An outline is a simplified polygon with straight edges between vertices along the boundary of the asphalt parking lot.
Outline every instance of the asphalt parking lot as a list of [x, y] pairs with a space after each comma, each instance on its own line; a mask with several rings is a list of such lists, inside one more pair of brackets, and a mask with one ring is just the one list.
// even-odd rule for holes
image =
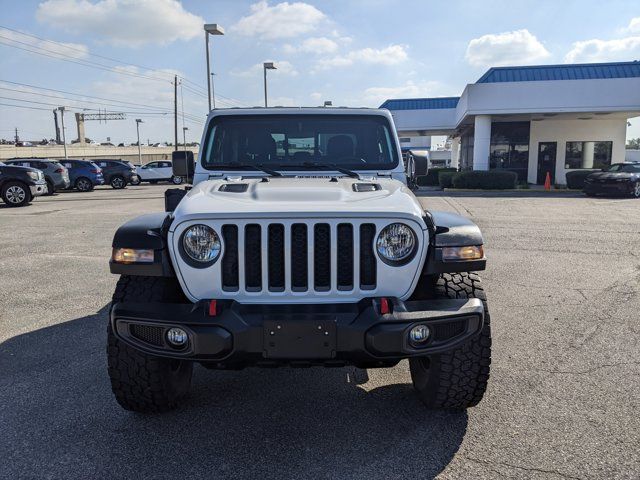
[[640, 201], [631, 199], [589, 199], [576, 194], [425, 194], [420, 200], [432, 209], [456, 211], [474, 219], [484, 231], [489, 265], [483, 276], [491, 307], [494, 345], [491, 378], [484, 402], [465, 413], [427, 412], [413, 395], [406, 362], [390, 370], [326, 369], [249, 369], [239, 372], [216, 372], [197, 367], [190, 399], [182, 409], [165, 415], [143, 416], [124, 411], [114, 402], [105, 370], [106, 313], [116, 279], [108, 270], [111, 238], [119, 223], [138, 214], [162, 210], [165, 185], [132, 187], [120, 192], [102, 187], [91, 193], [67, 193], [37, 199], [29, 208], [0, 208], [0, 478], [421, 478], [639, 478], [640, 465]]

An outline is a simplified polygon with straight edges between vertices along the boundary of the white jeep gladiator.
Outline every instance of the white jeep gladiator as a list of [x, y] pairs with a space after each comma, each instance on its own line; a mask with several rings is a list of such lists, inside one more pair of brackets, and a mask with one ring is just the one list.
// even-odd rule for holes
[[425, 210], [407, 186], [392, 116], [387, 110], [334, 108], [257, 108], [213, 110], [207, 119], [197, 163], [190, 152], [175, 152], [173, 172], [193, 183], [193, 187], [168, 190], [165, 196], [166, 212], [140, 216], [121, 226], [115, 234], [110, 269], [120, 276], [113, 298], [108, 328], [108, 370], [116, 400], [126, 409], [142, 412], [166, 411], [178, 405], [188, 393], [194, 362], [211, 369], [237, 369], [249, 366], [354, 366], [362, 368], [392, 367], [407, 358], [415, 390], [427, 407], [462, 409], [476, 405], [482, 398], [488, 383], [491, 349], [490, 318], [479, 276], [475, 272], [486, 268], [482, 237], [477, 225], [455, 214]]

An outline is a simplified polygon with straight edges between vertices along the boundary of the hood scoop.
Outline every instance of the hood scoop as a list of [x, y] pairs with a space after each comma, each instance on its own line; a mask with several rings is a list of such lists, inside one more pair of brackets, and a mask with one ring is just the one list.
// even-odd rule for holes
[[221, 185], [217, 191], [223, 192], [232, 193], [245, 193], [248, 189], [248, 183], [227, 183]]
[[382, 189], [381, 185], [377, 183], [353, 183], [352, 186], [354, 192], [372, 192], [377, 191]]

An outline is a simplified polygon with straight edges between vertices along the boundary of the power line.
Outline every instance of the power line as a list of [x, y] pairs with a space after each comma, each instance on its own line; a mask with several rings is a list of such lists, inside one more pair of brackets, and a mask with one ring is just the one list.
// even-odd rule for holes
[[[77, 96], [99, 100], [104, 102], [93, 102], [89, 100], [82, 100], [63, 97], [55, 95], [50, 95], [33, 92], [28, 92], [17, 89], [10, 89], [6, 87], [0, 87], [0, 89], [5, 90], [13, 91], [28, 95], [38, 95], [67, 100], [75, 102], [80, 102], [111, 106], [131, 106], [140, 108], [171, 112], [170, 108], [125, 101], [112, 99], [104, 97], [100, 97], [75, 93], [28, 84], [0, 79], [0, 82], [19, 86], [69, 95]], [[197, 114], [190, 113], [186, 114], [197, 118], [201, 118]], [[115, 104], [121, 104], [121, 105], [113, 105]]]
[[[84, 60], [56, 51], [11, 38], [6, 36], [0, 35], [5, 41], [0, 40], [0, 44], [32, 53], [67, 62], [120, 74], [157, 81], [170, 82], [169, 78], [159, 78], [123, 70], [112, 66], [88, 60]], [[0, 28], [56, 45], [58, 45], [66, 49], [77, 51], [86, 55], [102, 58], [113, 62], [144, 69], [150, 72], [156, 72], [161, 75], [172, 76], [176, 74], [168, 72], [122, 61], [114, 58], [89, 52], [83, 49], [78, 48], [31, 34], [0, 25]], [[192, 93], [201, 95], [207, 90], [200, 85], [183, 76], [179, 76], [186, 82], [192, 85]], [[219, 97], [227, 99], [227, 104], [233, 106], [234, 103], [239, 106], [246, 105], [246, 103], [233, 98], [218, 94]], [[6, 43], [7, 41], [17, 43], [32, 48], [30, 49]], [[32, 50], [34, 47], [45, 51]], [[201, 92], [194, 91], [197, 87]]]

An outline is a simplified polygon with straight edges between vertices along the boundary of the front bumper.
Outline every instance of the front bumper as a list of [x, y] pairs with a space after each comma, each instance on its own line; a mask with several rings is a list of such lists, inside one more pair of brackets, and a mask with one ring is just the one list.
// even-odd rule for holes
[[588, 194], [599, 194], [622, 195], [632, 194], [634, 186], [632, 182], [628, 181], [620, 182], [601, 183], [599, 182], [585, 183], [583, 191]]
[[[240, 304], [234, 301], [218, 301], [215, 317], [210, 315], [208, 301], [195, 304], [115, 303], [111, 310], [110, 319], [114, 333], [122, 341], [139, 350], [159, 356], [199, 361], [220, 368], [235, 368], [250, 365], [266, 366], [284, 364], [339, 366], [350, 364], [369, 367], [386, 366], [405, 358], [435, 354], [454, 348], [480, 332], [484, 321], [483, 305], [479, 299], [456, 299], [404, 302], [391, 299], [392, 313], [380, 314], [381, 305], [379, 299], [366, 299], [356, 304], [278, 305], [258, 305]], [[182, 349], [171, 348], [166, 339], [166, 332], [173, 327], [183, 328], [189, 335], [188, 345]], [[408, 334], [411, 328], [419, 324], [427, 325], [431, 333], [427, 342], [421, 347], [412, 346]]]
[[43, 181], [42, 183], [36, 183], [29, 185], [30, 191], [32, 196], [34, 197], [43, 195], [47, 193], [48, 192], [48, 188], [46, 182]]

